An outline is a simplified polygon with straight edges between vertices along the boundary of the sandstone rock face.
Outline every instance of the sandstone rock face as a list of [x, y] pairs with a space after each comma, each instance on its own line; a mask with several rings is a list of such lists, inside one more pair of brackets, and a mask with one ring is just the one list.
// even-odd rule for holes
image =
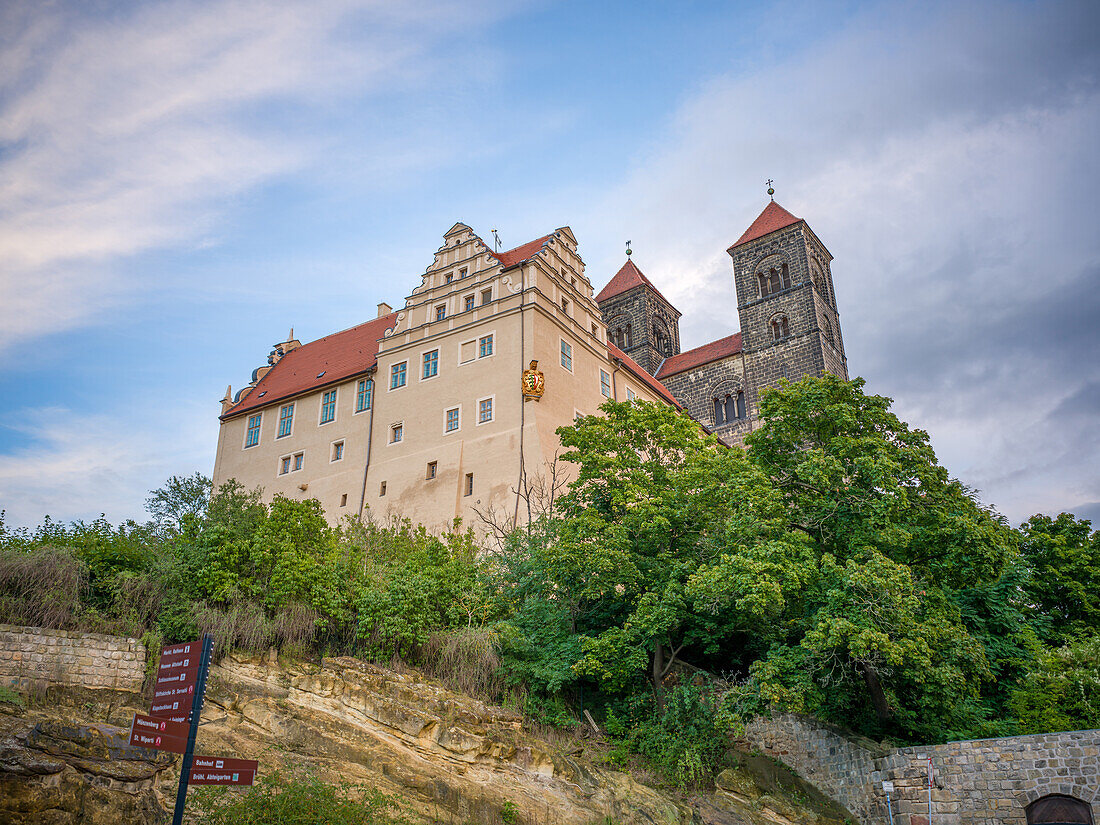
[[48, 720], [36, 721], [13, 716], [0, 716], [0, 822], [10, 825], [106, 825], [116, 823], [151, 825], [164, 819], [164, 811], [155, 787], [174, 760], [171, 756], [128, 746], [129, 729], [103, 724], [82, 725]]

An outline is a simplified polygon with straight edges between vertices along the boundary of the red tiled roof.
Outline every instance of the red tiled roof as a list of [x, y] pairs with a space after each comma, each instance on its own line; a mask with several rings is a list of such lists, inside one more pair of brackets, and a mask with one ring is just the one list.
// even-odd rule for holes
[[662, 300], [671, 305], [635, 264], [629, 258], [596, 297], [597, 303], [612, 298], [638, 286], [643, 285], [647, 286], [655, 292]]
[[803, 220], [793, 215], [774, 201], [770, 201], [766, 207], [738, 240], [728, 248], [732, 249], [743, 244], [760, 238], [772, 232], [785, 228]]
[[670, 357], [666, 359], [658, 371], [657, 378], [662, 379], [738, 353], [742, 351], [742, 341], [741, 332], [732, 335]]
[[527, 260], [536, 254], [546, 241], [550, 239], [553, 235], [547, 235], [535, 240], [534, 240], [510, 250], [498, 253], [490, 251], [503, 265], [506, 268], [519, 264]]
[[664, 386], [614, 344], [608, 343], [608, 348], [612, 357], [622, 361], [625, 368], [662, 397], [678, 408], [682, 409], [680, 404]]
[[290, 351], [269, 370], [246, 397], [220, 417], [223, 419], [319, 388], [365, 372], [377, 362], [378, 343], [385, 331], [394, 325], [398, 313], [394, 312], [343, 331], [328, 335]]

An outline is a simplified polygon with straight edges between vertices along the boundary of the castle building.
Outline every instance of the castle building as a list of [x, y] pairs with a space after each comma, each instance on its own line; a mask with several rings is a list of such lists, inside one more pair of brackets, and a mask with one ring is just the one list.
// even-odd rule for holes
[[737, 443], [753, 426], [760, 390], [783, 378], [828, 372], [847, 377], [829, 265], [832, 257], [806, 224], [772, 201], [730, 249], [742, 331], [681, 353], [678, 312], [630, 259], [596, 296], [568, 226], [504, 253], [492, 250], [464, 223], [455, 224], [400, 310], [379, 303], [377, 318], [304, 345], [291, 334], [277, 345], [243, 390], [223, 397], [213, 480], [216, 486], [234, 478], [248, 489], [261, 487], [266, 497], [318, 498], [332, 522], [347, 514], [407, 517], [432, 529], [522, 522], [531, 492], [569, 481], [574, 468], [555, 462], [561, 446], [555, 429], [596, 410], [606, 400], [645, 400], [680, 407], [728, 443]]

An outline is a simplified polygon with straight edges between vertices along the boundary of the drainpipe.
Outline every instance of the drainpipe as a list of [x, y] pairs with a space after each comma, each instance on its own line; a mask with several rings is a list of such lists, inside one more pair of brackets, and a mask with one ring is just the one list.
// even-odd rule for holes
[[365, 496], [372, 442], [373, 442], [373, 417], [376, 404], [374, 376], [377, 370], [368, 371], [368, 379], [371, 383], [371, 405], [368, 420], [368, 439], [365, 465], [360, 504], [358, 514], [361, 519], [365, 503]]
[[[525, 412], [527, 399], [522, 397], [522, 385], [520, 389], [521, 401], [520, 432], [519, 447], [519, 466], [514, 508], [513, 521], [514, 526], [518, 526], [518, 511], [525, 469], [524, 462], [524, 446]], [[527, 288], [526, 279], [526, 272], [521, 264], [520, 271], [521, 282], [520, 301], [521, 345], [520, 350], [520, 372], [521, 376], [526, 367], [525, 352], [525, 327], [524, 323], [525, 307], [525, 297]]]
[[617, 382], [615, 377], [617, 373], [622, 367], [623, 361], [615, 356], [612, 360], [615, 365], [612, 372], [612, 380], [613, 400], [617, 402], [618, 401], [617, 388]]

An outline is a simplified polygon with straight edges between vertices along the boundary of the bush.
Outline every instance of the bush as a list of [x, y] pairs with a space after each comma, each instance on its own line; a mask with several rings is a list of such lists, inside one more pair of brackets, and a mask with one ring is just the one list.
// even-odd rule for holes
[[196, 788], [190, 797], [191, 809], [205, 825], [397, 825], [408, 821], [396, 815], [394, 803], [376, 790], [344, 784], [333, 785], [311, 775], [293, 776], [276, 771], [257, 780], [256, 784], [246, 792], [240, 793], [220, 788]]
[[86, 595], [89, 577], [88, 566], [76, 557], [71, 549], [46, 546], [26, 552], [15, 550], [0, 551], [0, 622], [57, 629], [76, 629], [83, 611], [82, 598]]
[[502, 693], [504, 684], [501, 672], [501, 660], [498, 652], [499, 634], [491, 628], [474, 628], [467, 627], [433, 632], [420, 651], [422, 666], [429, 675], [440, 680], [450, 689], [489, 701], [498, 700]]

